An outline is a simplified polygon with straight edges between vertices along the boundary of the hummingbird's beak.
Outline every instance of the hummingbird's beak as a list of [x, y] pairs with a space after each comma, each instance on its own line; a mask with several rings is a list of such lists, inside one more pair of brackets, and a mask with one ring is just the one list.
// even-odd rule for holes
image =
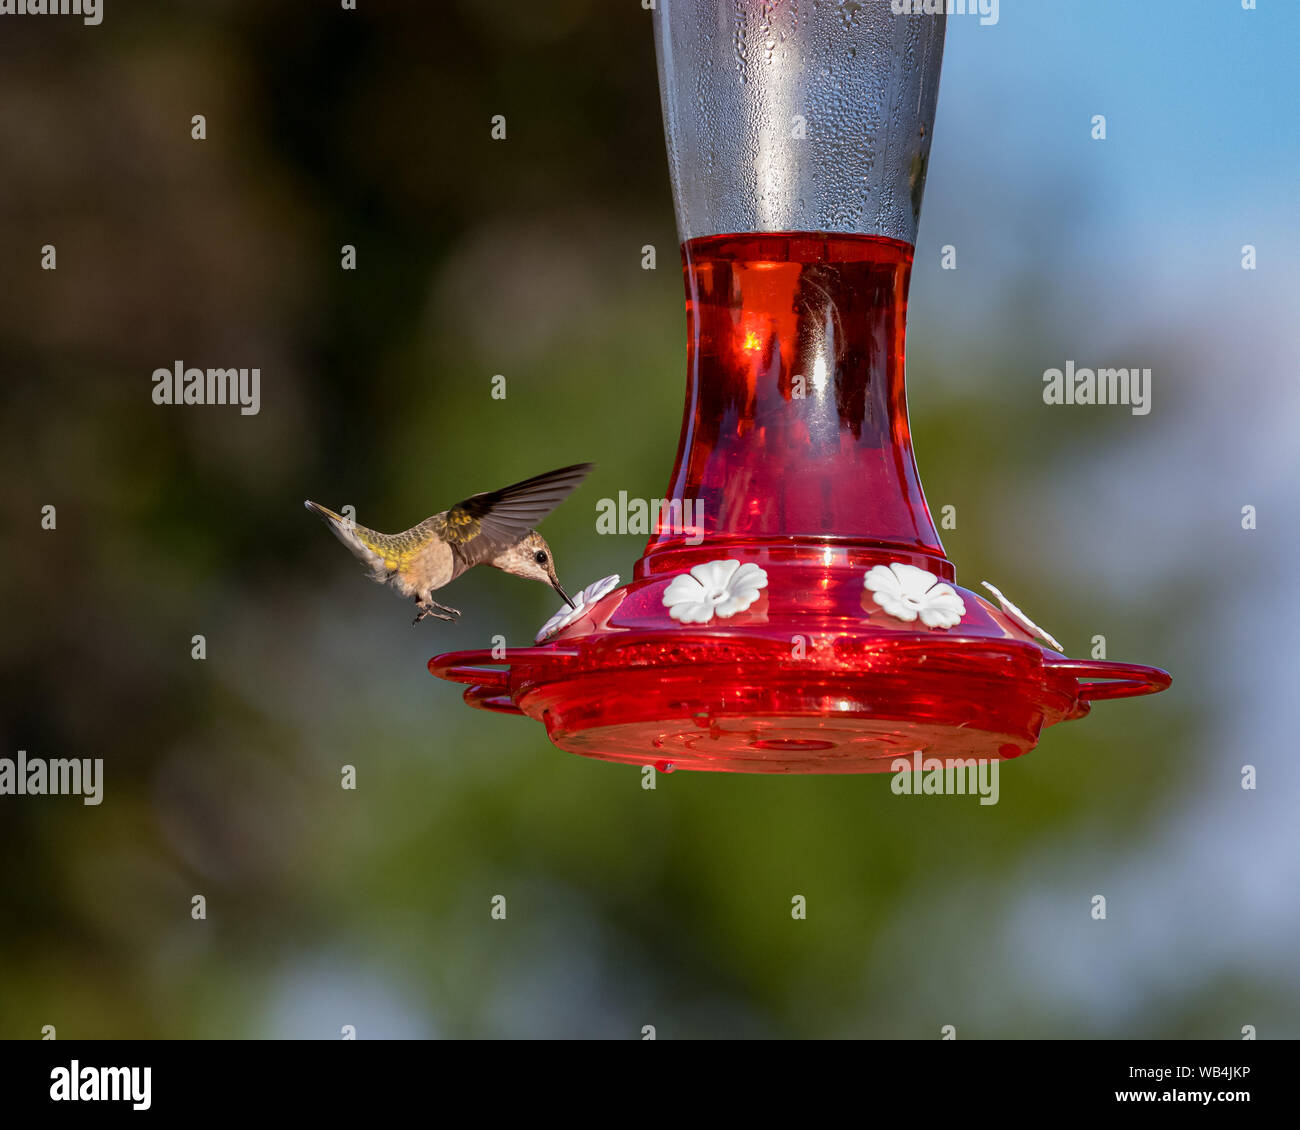
[[570, 608], [576, 610], [576, 606], [572, 600], [565, 591], [557, 579], [552, 576], [551, 583], [556, 592], [560, 595]]

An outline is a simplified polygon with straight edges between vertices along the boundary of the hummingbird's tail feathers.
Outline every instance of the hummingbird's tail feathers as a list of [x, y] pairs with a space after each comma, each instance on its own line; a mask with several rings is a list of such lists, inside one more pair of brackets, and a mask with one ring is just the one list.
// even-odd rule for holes
[[342, 523], [346, 521], [342, 516], [322, 505], [307, 499], [304, 503], [305, 508], [317, 514], [331, 523]]
[[384, 580], [390, 572], [382, 552], [377, 551], [384, 536], [365, 527], [357, 525], [354, 521], [308, 499], [304, 504], [306, 508], [322, 517], [335, 536], [361, 561], [370, 567], [372, 576], [376, 579]]
[[435, 520], [434, 529], [438, 536], [452, 544], [464, 567], [490, 561], [525, 537], [575, 490], [588, 475], [594, 464], [580, 463], [557, 469], [513, 484], [495, 491], [474, 495], [458, 504]]

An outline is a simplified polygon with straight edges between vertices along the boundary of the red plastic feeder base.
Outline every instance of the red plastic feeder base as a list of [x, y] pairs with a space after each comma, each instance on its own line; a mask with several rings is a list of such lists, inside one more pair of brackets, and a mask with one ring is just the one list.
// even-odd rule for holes
[[[648, 574], [593, 601], [546, 646], [508, 650], [497, 669], [490, 651], [456, 651], [429, 661], [432, 674], [469, 685], [464, 697], [471, 706], [539, 719], [556, 747], [589, 757], [639, 765], [731, 772], [852, 773], [891, 771], [899, 758], [1009, 759], [1033, 749], [1044, 726], [1084, 716], [1094, 700], [1152, 693], [1169, 685], [1169, 675], [1154, 668], [1119, 663], [1070, 660], [1041, 646], [1008, 614], [970, 591], [953, 587], [966, 609], [959, 626], [948, 630], [900, 621], [878, 605], [863, 582], [868, 569], [900, 557], [875, 550], [749, 547], [742, 557], [762, 570], [767, 582], [751, 607], [701, 626], [674, 622], [663, 597], [678, 571]], [[710, 560], [717, 552], [697, 550], [689, 557]]]

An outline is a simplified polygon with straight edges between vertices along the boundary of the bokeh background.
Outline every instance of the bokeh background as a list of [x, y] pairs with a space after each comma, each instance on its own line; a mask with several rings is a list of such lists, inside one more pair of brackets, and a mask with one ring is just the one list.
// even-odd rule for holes
[[[104, 22], [5, 16], [0, 31], [0, 493], [5, 531], [2, 756], [104, 758], [105, 800], [0, 797], [0, 1036], [284, 1037], [525, 1037], [779, 1037], [1017, 1037], [1300, 1036], [1295, 657], [1298, 450], [1296, 4], [1231, 0], [1002, 0], [998, 24], [952, 16], [910, 311], [910, 415], [930, 506], [958, 508], [944, 544], [966, 586], [991, 579], [1081, 656], [1104, 634], [1109, 658], [1165, 665], [1176, 677], [1165, 695], [1102, 705], [1002, 771], [1000, 804], [892, 795], [886, 777], [792, 779], [676, 773], [645, 792], [638, 772], [557, 752], [534, 723], [471, 711], [424, 666], [439, 651], [528, 641], [556, 603], [545, 588], [476, 572], [456, 584], [460, 624], [410, 626], [410, 610], [363, 576], [300, 501], [352, 504], [367, 525], [399, 529], [467, 494], [582, 458], [598, 470], [546, 526], [569, 587], [631, 568], [645, 539], [595, 534], [597, 498], [660, 495], [667, 483], [684, 397], [684, 320], [648, 16], [637, 0], [548, 0], [548, 4], [260, 2], [107, 2]], [[1153, 368], [1153, 412], [1043, 406], [1041, 373], [1066, 362]], [[153, 406], [150, 373], [175, 362], [262, 368], [262, 412]], [[358, 270], [339, 269], [342, 244], [357, 246]], [[508, 920], [488, 917], [493, 894], [508, 896]], [[507, 116], [508, 139], [490, 140], [491, 115]], [[43, 244], [57, 246], [58, 270], [39, 269]], [[357, 791], [340, 789], [341, 765], [357, 766]], [[808, 920], [791, 920], [791, 895], [807, 896]], [[1258, 247], [1258, 270], [1241, 270], [1242, 245]], [[1108, 897], [1107, 921], [1089, 917], [1094, 894]], [[190, 659], [192, 635], [206, 635], [208, 659]], [[207, 896], [208, 919], [191, 920], [192, 895]], [[641, 269], [642, 245], [658, 248], [658, 270]]]

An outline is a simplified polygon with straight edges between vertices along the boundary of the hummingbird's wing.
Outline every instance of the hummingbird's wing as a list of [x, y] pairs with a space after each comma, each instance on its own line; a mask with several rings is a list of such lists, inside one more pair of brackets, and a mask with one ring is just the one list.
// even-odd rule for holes
[[581, 463], [554, 470], [494, 491], [474, 495], [431, 520], [435, 533], [451, 545], [457, 561], [457, 575], [473, 566], [492, 560], [522, 539], [575, 490], [592, 468], [592, 463]]

